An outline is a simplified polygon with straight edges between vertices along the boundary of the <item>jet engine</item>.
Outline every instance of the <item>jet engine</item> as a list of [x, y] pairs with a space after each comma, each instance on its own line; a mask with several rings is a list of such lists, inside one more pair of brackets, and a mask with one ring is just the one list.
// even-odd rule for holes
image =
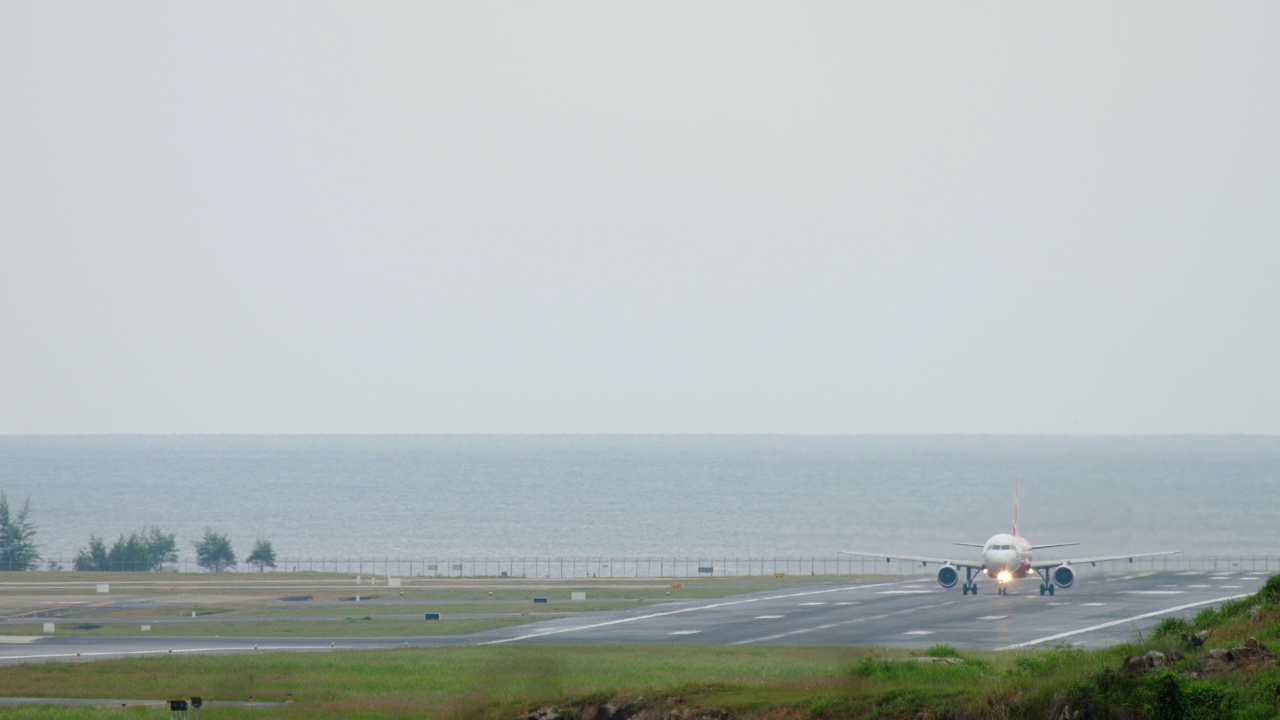
[[937, 580], [940, 585], [945, 588], [952, 588], [958, 581], [958, 572], [956, 568], [948, 564], [941, 567], [937, 574]]
[[1051, 576], [1054, 584], [1065, 589], [1071, 587], [1074, 582], [1075, 572], [1070, 566], [1064, 564], [1054, 569]]

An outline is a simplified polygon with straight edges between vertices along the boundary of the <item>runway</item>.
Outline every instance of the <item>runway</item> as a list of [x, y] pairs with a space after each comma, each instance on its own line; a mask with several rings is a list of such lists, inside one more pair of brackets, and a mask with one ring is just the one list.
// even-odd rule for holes
[[930, 578], [875, 580], [848, 584], [801, 585], [721, 599], [682, 601], [618, 611], [593, 612], [465, 636], [287, 639], [283, 638], [81, 637], [57, 636], [0, 639], [0, 663], [85, 660], [145, 655], [318, 651], [462, 645], [558, 643], [807, 644], [912, 647], [946, 644], [965, 649], [1008, 649], [1051, 646], [1064, 642], [1076, 647], [1099, 647], [1129, 641], [1168, 616], [1189, 618], [1208, 607], [1255, 592], [1267, 578], [1267, 573], [1152, 573], [1119, 577], [1081, 573], [1074, 587], [1041, 597], [1035, 580], [1023, 580], [1008, 596], [997, 595], [989, 583], [975, 596], [963, 596], [957, 587], [945, 591]]
[[946, 591], [930, 579], [873, 582], [759, 594], [710, 602], [641, 609], [629, 614], [604, 614], [597, 619], [571, 618], [491, 632], [505, 636], [488, 642], [653, 642], [727, 644], [829, 644], [875, 646], [924, 647], [942, 643], [960, 648], [993, 649], [1044, 646], [1065, 642], [1078, 647], [1096, 647], [1126, 642], [1167, 616], [1192, 617], [1205, 607], [1253, 593], [1266, 580], [1267, 574], [1224, 574], [1186, 573], [1112, 577], [1080, 577], [1074, 587], [1051, 596], [1039, 596], [1037, 581], [1023, 581], [1010, 595], [998, 596], [989, 585], [977, 596], [962, 596], [957, 587]]

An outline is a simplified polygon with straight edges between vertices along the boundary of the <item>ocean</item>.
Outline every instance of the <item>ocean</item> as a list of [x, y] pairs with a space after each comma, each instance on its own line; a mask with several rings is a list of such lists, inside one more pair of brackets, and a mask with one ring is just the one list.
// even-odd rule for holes
[[1020, 477], [1020, 533], [1036, 543], [1079, 541], [1075, 555], [1178, 549], [1193, 555], [1280, 555], [1280, 436], [687, 436], [683, 435], [443, 436], [226, 436], [0, 436], [0, 485], [15, 510], [29, 497], [41, 554], [68, 564], [93, 534], [112, 542], [119, 534], [152, 525], [176, 534], [181, 555], [188, 560], [205, 526], [227, 534], [242, 559], [257, 538], [270, 539], [280, 558], [547, 557], [602, 556], [728, 557], [831, 556], [841, 549], [952, 556], [955, 542], [978, 542], [1011, 528], [1014, 479]]

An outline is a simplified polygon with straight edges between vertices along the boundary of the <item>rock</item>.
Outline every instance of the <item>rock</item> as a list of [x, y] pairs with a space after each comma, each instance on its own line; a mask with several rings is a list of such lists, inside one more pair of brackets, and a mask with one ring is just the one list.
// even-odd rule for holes
[[1134, 677], [1149, 673], [1153, 668], [1165, 666], [1167, 659], [1166, 654], [1153, 650], [1141, 656], [1131, 656], [1126, 658], [1122, 666], [1122, 671], [1126, 676]]
[[1254, 637], [1250, 637], [1242, 646], [1228, 649], [1218, 648], [1211, 649], [1207, 654], [1206, 663], [1206, 670], [1216, 672], [1241, 669], [1249, 670], [1269, 665], [1277, 664], [1280, 660], [1270, 649]]
[[527, 716], [527, 720], [557, 720], [561, 717], [558, 711], [553, 707], [547, 706], [534, 711]]
[[1251, 637], [1244, 643], [1244, 647], [1250, 650], [1258, 651], [1264, 653], [1270, 653], [1270, 649], [1255, 638], [1257, 637]]
[[1132, 677], [1136, 677], [1148, 673], [1151, 667], [1146, 656], [1131, 656], [1125, 658], [1122, 667], [1122, 673], [1127, 676]]

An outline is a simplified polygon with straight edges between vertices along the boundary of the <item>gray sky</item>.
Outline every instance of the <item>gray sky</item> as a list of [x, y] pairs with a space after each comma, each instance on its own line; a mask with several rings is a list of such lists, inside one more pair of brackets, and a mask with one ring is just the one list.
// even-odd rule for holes
[[1280, 433], [1280, 6], [1273, 2], [1191, 3], [609, 3], [66, 3], [39, 1], [0, 4], [0, 433], [169, 432], [287, 432]]

